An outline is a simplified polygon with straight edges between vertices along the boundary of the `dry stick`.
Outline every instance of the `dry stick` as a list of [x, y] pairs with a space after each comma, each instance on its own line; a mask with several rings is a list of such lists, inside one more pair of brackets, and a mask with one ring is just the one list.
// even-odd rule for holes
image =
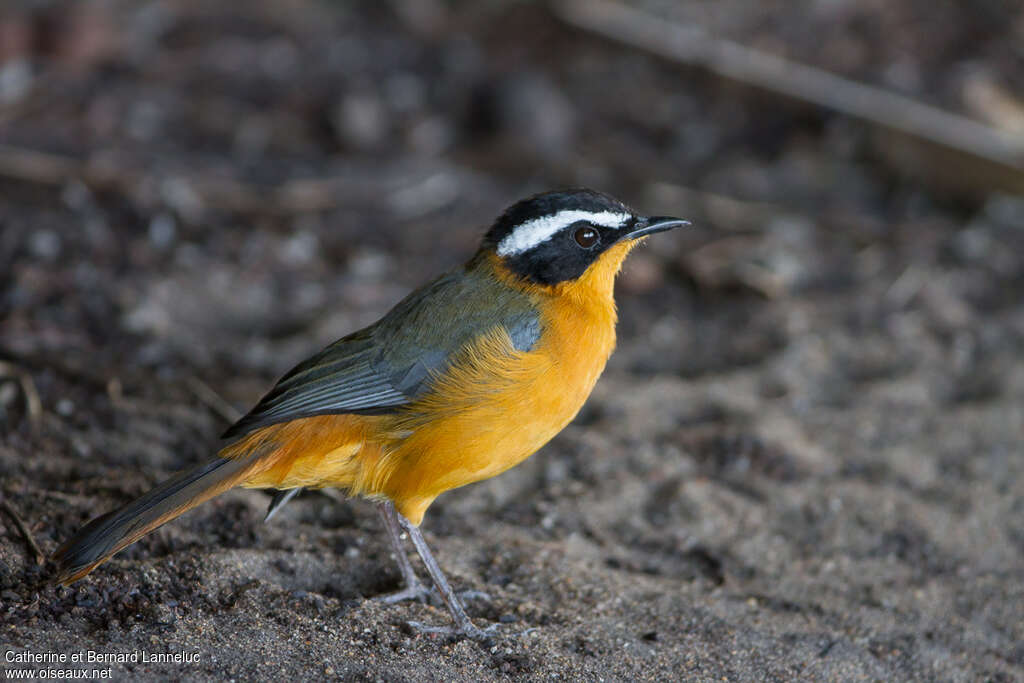
[[770, 202], [749, 200], [688, 186], [658, 180], [648, 186], [646, 196], [656, 204], [678, 206], [695, 206], [714, 224], [717, 230], [724, 232], [764, 232], [768, 218], [786, 215], [795, 215], [811, 221], [810, 217], [789, 207]]
[[19, 532], [34, 555], [37, 566], [44, 564], [46, 556], [45, 555], [35, 540], [34, 537], [17, 512], [6, 500], [0, 500], [0, 508], [11, 518]]
[[[0, 175], [21, 180], [50, 185], [61, 185], [73, 179], [77, 179], [94, 189], [115, 191], [129, 195], [141, 175], [131, 168], [121, 168], [106, 164], [93, 164], [73, 158], [45, 152], [0, 144]], [[258, 212], [272, 206], [273, 202], [266, 197], [267, 193], [261, 193], [227, 179], [207, 179], [190, 184], [190, 189], [201, 188], [201, 200], [212, 206], [238, 212]]]
[[237, 422], [242, 416], [241, 412], [239, 411], [208, 385], [198, 378], [193, 376], [188, 378], [187, 383], [192, 392], [208, 407], [230, 424]]
[[[51, 370], [72, 380], [100, 388], [107, 389], [111, 380], [92, 371], [69, 362], [62, 358], [40, 354], [28, 354], [16, 351], [8, 347], [0, 346], [0, 375], [5, 374], [5, 366], [9, 366], [13, 362], [29, 367], [44, 370]], [[9, 361], [2, 360], [5, 356]]]
[[28, 419], [33, 430], [37, 429], [42, 415], [42, 406], [40, 396], [33, 380], [30, 374], [12, 363], [0, 360], [0, 377], [8, 377], [17, 379], [25, 402]]
[[0, 145], [0, 175], [43, 184], [61, 184], [82, 174], [83, 163], [73, 159], [56, 155], [4, 145]]
[[1024, 136], [1014, 135], [896, 94], [849, 80], [826, 71], [708, 35], [702, 28], [674, 23], [617, 3], [604, 0], [557, 0], [554, 4], [556, 15], [572, 26], [650, 52], [676, 62], [700, 66], [720, 76], [766, 89], [837, 111], [1001, 166], [1024, 188]]
[[[288, 214], [327, 210], [361, 196], [366, 188], [353, 186], [340, 177], [294, 179], [274, 188], [259, 188], [226, 178], [196, 177], [188, 182], [188, 190], [194, 192], [203, 205], [231, 212], [244, 213]], [[7, 145], [0, 145], [0, 176], [47, 185], [61, 185], [73, 179], [79, 180], [93, 189], [113, 191], [130, 196], [143, 174], [131, 167], [117, 167], [109, 163], [91, 163], [70, 157]]]

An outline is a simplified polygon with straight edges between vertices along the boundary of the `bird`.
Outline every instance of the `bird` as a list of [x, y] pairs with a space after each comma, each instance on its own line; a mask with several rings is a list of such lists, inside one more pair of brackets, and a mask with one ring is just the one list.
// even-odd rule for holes
[[406, 296], [378, 321], [331, 344], [287, 372], [255, 406], [224, 433], [225, 444], [212, 460], [176, 475], [129, 504], [92, 520], [54, 552], [58, 582], [67, 585], [85, 576], [111, 556], [187, 510], [235, 486], [277, 490], [266, 515], [270, 518], [300, 490], [330, 487], [376, 502], [405, 586], [385, 600], [424, 599], [430, 592], [417, 576], [402, 545], [404, 534], [411, 540], [452, 619], [453, 627], [422, 627], [483, 640], [491, 631], [476, 627], [430, 551], [420, 529], [426, 510], [441, 493], [498, 475], [538, 451], [576, 416], [596, 384], [616, 343], [615, 279], [628, 253], [650, 235], [690, 224], [680, 218], [640, 215], [612, 196], [584, 187], [536, 194], [511, 205], [491, 224], [473, 257]]

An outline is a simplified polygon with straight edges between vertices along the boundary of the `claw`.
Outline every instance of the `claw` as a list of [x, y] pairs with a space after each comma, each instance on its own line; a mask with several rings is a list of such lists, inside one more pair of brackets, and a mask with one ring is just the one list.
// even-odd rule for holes
[[435, 592], [418, 582], [416, 585], [406, 587], [400, 590], [382, 595], [374, 598], [386, 604], [394, 604], [400, 602], [411, 600], [428, 603]]
[[[402, 589], [375, 597], [376, 600], [389, 604], [413, 600], [428, 604], [444, 604], [436, 588], [429, 588], [418, 581], [415, 585], [406, 587]], [[457, 593], [458, 597], [464, 601], [479, 600], [489, 602], [493, 600], [489, 593], [471, 589], [467, 589]]]
[[427, 634], [435, 634], [468, 638], [477, 641], [486, 641], [491, 639], [497, 632], [499, 624], [492, 624], [485, 629], [481, 629], [470, 623], [462, 626], [433, 626], [414, 621], [405, 622], [414, 630], [420, 633]]

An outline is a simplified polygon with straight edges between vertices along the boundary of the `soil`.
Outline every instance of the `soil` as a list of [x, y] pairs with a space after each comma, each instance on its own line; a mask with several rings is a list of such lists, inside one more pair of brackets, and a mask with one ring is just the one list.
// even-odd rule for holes
[[[890, 153], [893, 138], [865, 124], [675, 65], [570, 29], [541, 4], [451, 2], [157, 2], [37, 3], [18, 0], [0, 9], [0, 605], [4, 669], [80, 666], [11, 663], [11, 653], [136, 654], [140, 661], [97, 665], [121, 679], [594, 680], [1022, 680], [1024, 674], [1024, 199], [920, 173]], [[47, 554], [91, 517], [128, 501], [173, 472], [209, 458], [233, 412], [245, 410], [289, 367], [334, 339], [373, 321], [413, 287], [470, 256], [489, 221], [506, 205], [532, 192], [578, 184], [608, 191], [649, 213], [689, 216], [696, 227], [658, 236], [631, 256], [619, 283], [619, 347], [586, 407], [564, 432], [524, 464], [494, 479], [445, 494], [427, 512], [424, 533], [478, 625], [498, 624], [487, 643], [418, 632], [409, 622], [449, 624], [441, 604], [385, 604], [374, 598], [401, 587], [373, 505], [331, 491], [304, 493], [263, 524], [268, 492], [233, 490], [158, 530], [69, 588], [52, 584], [53, 565], [37, 561], [27, 535]], [[1024, 7], [1019, 3], [697, 2], [682, 6], [652, 1], [634, 4], [677, 21], [701, 21], [711, 32], [1003, 126], [1024, 120]], [[977, 98], [979, 83], [1004, 99]], [[185, 662], [141, 661], [170, 653]]]

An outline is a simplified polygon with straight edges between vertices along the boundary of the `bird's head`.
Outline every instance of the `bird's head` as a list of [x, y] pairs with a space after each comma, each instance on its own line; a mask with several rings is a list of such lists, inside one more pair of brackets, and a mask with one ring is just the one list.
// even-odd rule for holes
[[507, 273], [524, 283], [545, 287], [566, 287], [592, 280], [592, 285], [609, 288], [626, 255], [636, 244], [650, 234], [686, 225], [688, 221], [670, 217], [639, 215], [617, 200], [605, 194], [587, 189], [575, 189], [539, 194], [512, 205], [497, 219], [484, 238], [481, 251], [492, 255]]

